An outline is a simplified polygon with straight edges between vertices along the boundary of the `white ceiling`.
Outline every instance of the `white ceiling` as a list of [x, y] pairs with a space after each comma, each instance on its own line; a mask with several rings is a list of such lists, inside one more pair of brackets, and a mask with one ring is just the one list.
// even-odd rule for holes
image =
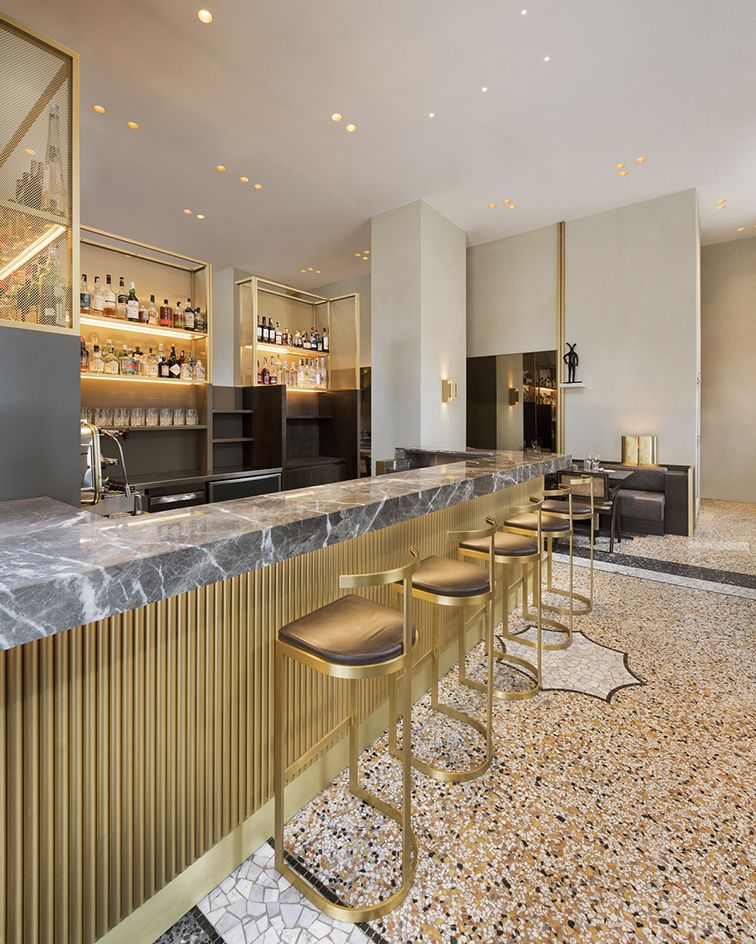
[[[370, 265], [352, 254], [369, 246], [370, 216], [421, 197], [466, 229], [471, 245], [695, 186], [699, 190], [703, 240], [713, 242], [756, 235], [756, 6], [755, 0], [379, 0], [0, 0], [5, 12], [81, 52], [82, 220], [88, 224], [188, 253], [221, 266], [232, 265], [307, 287], [365, 273]], [[329, 119], [336, 110], [359, 126], [354, 135]], [[202, 4], [214, 13], [214, 23], [204, 27], [195, 15]], [[516, 201], [517, 210], [486, 206], [505, 197]], [[265, 184], [261, 192], [239, 182], [241, 174]], [[627, 161], [631, 174], [619, 179], [612, 165]], [[204, 222], [181, 214], [184, 207], [207, 214]], [[90, 111], [96, 102], [109, 108], [103, 117]], [[140, 131], [127, 131], [126, 120], [139, 121]], [[299, 274], [308, 265], [321, 269], [321, 274]], [[719, 198], [728, 198], [726, 210], [715, 209]]]

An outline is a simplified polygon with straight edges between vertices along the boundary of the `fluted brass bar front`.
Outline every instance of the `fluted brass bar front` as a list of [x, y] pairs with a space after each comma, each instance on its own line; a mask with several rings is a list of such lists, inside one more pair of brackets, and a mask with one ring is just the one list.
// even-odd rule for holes
[[[254, 839], [238, 840], [238, 863], [273, 832], [272, 708], [274, 692], [273, 640], [280, 626], [339, 596], [338, 574], [386, 570], [401, 561], [412, 543], [425, 555], [452, 556], [457, 544], [446, 532], [475, 528], [487, 514], [501, 519], [507, 508], [539, 493], [543, 481], [538, 479], [159, 602], [0, 653], [0, 824], [0, 939], [5, 944], [92, 944], [154, 939], [186, 911], [186, 886], [196, 901], [226, 876], [234, 864], [203, 874], [201, 889], [187, 868], [209, 854], [225, 836], [241, 837], [243, 826], [257, 816]], [[329, 730], [349, 720], [347, 697], [337, 679], [315, 682], [310, 671], [291, 675], [292, 701], [300, 706], [289, 725], [305, 755]], [[369, 719], [383, 720], [389, 690], [385, 679], [362, 682], [358, 699], [362, 738], [372, 737]], [[317, 750], [297, 772], [292, 792], [304, 785], [312, 794], [326, 784]], [[415, 607], [418, 665], [430, 650], [430, 606]], [[459, 613], [443, 606], [439, 614], [441, 639], [452, 638]], [[134, 911], [149, 916], [137, 937], [124, 921]], [[456, 661], [456, 648], [440, 651], [440, 673]], [[364, 590], [369, 599], [391, 603], [387, 587]], [[320, 749], [328, 753], [336, 742], [326, 738]]]

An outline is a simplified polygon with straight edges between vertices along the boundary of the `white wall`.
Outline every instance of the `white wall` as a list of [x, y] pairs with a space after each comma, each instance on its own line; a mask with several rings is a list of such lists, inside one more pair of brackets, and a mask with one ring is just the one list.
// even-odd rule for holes
[[701, 255], [702, 335], [702, 421], [701, 492], [703, 497], [756, 503], [756, 237], [703, 247]]
[[369, 273], [354, 278], [324, 285], [314, 289], [315, 294], [330, 298], [356, 293], [360, 294], [360, 367], [371, 367], [371, 277]]
[[[465, 444], [465, 379], [466, 375], [465, 306], [465, 232], [420, 200], [373, 218], [371, 242], [372, 341], [372, 451], [374, 459], [392, 458], [396, 446], [414, 446], [462, 448]], [[451, 404], [441, 404], [441, 377], [450, 377], [458, 382], [458, 399]]]
[[578, 456], [597, 451], [603, 458], [618, 458], [622, 433], [651, 433], [659, 437], [659, 462], [696, 465], [698, 285], [698, 226], [696, 192], [690, 190], [567, 223], [566, 232], [566, 341], [576, 342], [580, 360], [577, 376], [587, 387], [565, 391], [565, 450]]
[[469, 248], [467, 252], [467, 281], [468, 357], [555, 349], [557, 333], [557, 226], [553, 225], [527, 233], [501, 239]]
[[231, 267], [213, 271], [212, 286], [213, 309], [212, 314], [212, 383], [217, 386], [234, 386], [242, 383], [240, 350], [241, 338], [240, 314], [235, 284], [236, 281], [248, 277], [249, 273]]

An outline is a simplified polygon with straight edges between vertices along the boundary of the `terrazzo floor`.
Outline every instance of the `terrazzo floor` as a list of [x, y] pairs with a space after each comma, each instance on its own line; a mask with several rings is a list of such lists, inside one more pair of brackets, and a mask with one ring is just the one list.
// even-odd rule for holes
[[[594, 612], [575, 621], [580, 631], [569, 650], [544, 654], [544, 692], [535, 699], [495, 705], [495, 760], [486, 775], [467, 784], [445, 785], [414, 774], [413, 810], [420, 855], [415, 884], [404, 906], [382, 919], [360, 927], [336, 922], [316, 911], [273, 869], [273, 848], [266, 843], [160, 940], [160, 944], [359, 942], [529, 942], [535, 944], [570, 942], [744, 942], [756, 940], [751, 901], [755, 875], [751, 847], [755, 825], [753, 730], [756, 600], [708, 589], [660, 581], [609, 569], [596, 569]], [[399, 830], [348, 794], [344, 772], [287, 826], [287, 848], [301, 867], [316, 873], [339, 900], [353, 904], [387, 892], [398, 875]], [[413, 709], [413, 747], [422, 758], [460, 767], [478, 762], [482, 744], [459, 724], [430, 712], [427, 695]], [[670, 550], [669, 559], [703, 560], [701, 542], [741, 520], [740, 538], [749, 545], [736, 564], [752, 574], [756, 505], [721, 509], [707, 502], [703, 535], [694, 548]], [[389, 801], [397, 801], [400, 767], [385, 756], [385, 734], [361, 755], [360, 772], [366, 786]], [[442, 682], [442, 698], [481, 717], [482, 696], [458, 685], [452, 672]], [[502, 687], [519, 687], [523, 678], [498, 663], [495, 681]], [[482, 678], [482, 652], [479, 646], [467, 655], [468, 674]], [[587, 570], [577, 567], [577, 588], [586, 587]], [[556, 564], [555, 576], [565, 578], [565, 564]]]

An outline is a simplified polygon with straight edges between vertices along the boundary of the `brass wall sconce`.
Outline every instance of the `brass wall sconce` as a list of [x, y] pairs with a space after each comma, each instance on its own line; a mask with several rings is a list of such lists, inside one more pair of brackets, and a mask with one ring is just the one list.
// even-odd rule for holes
[[658, 444], [657, 437], [653, 435], [622, 435], [622, 464], [640, 466], [654, 466], [658, 464]]
[[450, 379], [442, 379], [441, 386], [441, 397], [442, 403], [448, 403], [456, 399], [457, 395], [457, 386], [456, 382]]
[[510, 387], [509, 390], [509, 405], [513, 406], [518, 404], [520, 400], [520, 396], [519, 389]]

